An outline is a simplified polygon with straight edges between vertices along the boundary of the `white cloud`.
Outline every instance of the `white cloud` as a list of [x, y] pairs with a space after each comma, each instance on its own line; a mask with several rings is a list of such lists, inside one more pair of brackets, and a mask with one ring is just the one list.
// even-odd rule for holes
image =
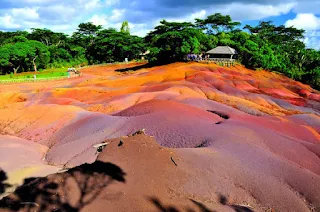
[[201, 10], [201, 11], [193, 13], [190, 15], [190, 19], [193, 20], [197, 18], [203, 19], [204, 17], [205, 19], [207, 12], [206, 14], [206, 10]]
[[5, 16], [1, 16], [0, 19], [0, 27], [2, 27], [8, 29], [14, 29], [19, 28], [22, 26], [13, 22], [15, 21], [13, 19], [10, 15], [3, 15]]
[[96, 25], [101, 25], [105, 28], [110, 28], [110, 27], [114, 28], [119, 29], [122, 23], [123, 22], [118, 19], [117, 11], [116, 13], [112, 13], [111, 16], [103, 15], [95, 15], [93, 16], [88, 20], [87, 21], [91, 22]]
[[269, 17], [283, 15], [281, 14], [286, 14], [297, 4], [295, 3], [290, 3], [274, 5], [269, 5], [251, 4], [235, 3], [231, 3], [233, 4], [228, 4], [217, 7], [212, 8], [209, 14], [213, 14], [215, 12], [219, 12], [225, 15], [229, 15], [235, 20], [258, 20]]
[[106, 0], [105, 5], [108, 7], [118, 4], [120, 1], [121, 0]]
[[44, 7], [39, 8], [39, 10], [38, 11], [42, 19], [44, 19], [53, 22], [68, 22], [73, 19], [77, 15], [76, 10], [74, 7], [67, 8], [65, 5], [59, 4], [54, 4], [56, 5], [52, 5]]
[[304, 13], [300, 14], [296, 14], [298, 15], [293, 19], [289, 20], [287, 20], [285, 24], [287, 27], [292, 26], [293, 26], [296, 28], [308, 30], [315, 30], [320, 29], [320, 18], [310, 13]]
[[[84, 2], [84, 8], [87, 10], [92, 10], [96, 8], [100, 7], [100, 0], [92, 0], [88, 1], [84, 1], [83, 4]], [[78, 3], [82, 3], [82, 2], [83, 0], [81, 0], [81, 2]]]
[[[198, 18], [202, 19], [205, 18], [207, 13], [206, 10], [200, 10], [200, 11], [192, 13], [189, 15], [177, 18], [167, 18], [166, 20], [170, 22], [194, 22], [195, 19]], [[159, 19], [155, 22], [158, 24], [162, 19]]]
[[88, 21], [94, 23], [92, 24], [106, 26], [108, 24], [107, 17], [104, 15], [95, 15], [91, 17]]
[[34, 20], [39, 18], [39, 13], [38, 15], [37, 9], [33, 8], [28, 8], [29, 7], [25, 8], [13, 8], [11, 11], [12, 16], [13, 16], [20, 19], [30, 20]]
[[[112, 16], [100, 15], [94, 15], [87, 21], [91, 22], [96, 25], [101, 25], [105, 28], [114, 28], [118, 30], [121, 28], [122, 22], [123, 21], [114, 21], [114, 19]], [[130, 33], [133, 35], [141, 36], [142, 37], [146, 35], [151, 29], [148, 29], [148, 28], [146, 24], [134, 24], [129, 22]]]
[[316, 49], [320, 50], [320, 30], [310, 30], [305, 32], [305, 39], [303, 40], [307, 47]]
[[144, 37], [147, 33], [151, 31], [151, 29], [148, 29], [147, 25], [145, 24], [134, 24], [129, 22], [130, 33], [133, 35], [138, 35], [136, 36]]
[[76, 30], [77, 26], [78, 25], [70, 24], [72, 25], [68, 24], [65, 24], [61, 25], [53, 25], [49, 27], [52, 31], [59, 32], [64, 32], [68, 34], [71, 34]]
[[315, 15], [311, 13], [300, 13], [302, 14], [297, 14], [295, 18], [286, 21], [285, 26], [288, 27], [292, 26], [299, 29], [303, 29], [306, 30], [305, 35], [305, 39], [303, 40], [307, 47], [315, 48], [316, 49], [320, 49], [320, 18]]
[[[160, 19], [146, 21], [146, 26], [152, 29], [154, 26], [158, 25], [161, 20], [165, 19], [168, 21], [182, 22], [185, 21], [189, 22], [193, 22], [195, 18], [203, 19], [208, 15], [213, 14], [219, 12], [225, 15], [230, 15], [233, 20], [241, 21], [246, 20], [261, 20], [261, 19], [273, 16], [277, 16], [288, 13], [297, 3], [292, 3], [273, 5], [246, 4], [242, 3], [232, 3], [230, 4], [225, 4], [217, 6], [213, 6], [194, 12], [189, 15], [180, 17], [164, 17]], [[138, 30], [140, 31], [139, 36], [143, 36], [150, 31], [148, 28]]]
[[56, 1], [54, 0], [24, 0], [25, 3], [37, 4], [40, 3], [50, 3]]
[[295, 6], [293, 11], [296, 13], [307, 13], [320, 14], [320, 9], [319, 11], [320, 5], [320, 1], [318, 0], [303, 0], [297, 2], [296, 6]]
[[121, 19], [123, 19], [125, 11], [125, 9], [114, 9], [113, 11], [112, 9], [111, 15], [109, 19], [110, 19], [110, 21], [114, 22], [121, 21]]
[[39, 19], [39, 15], [36, 8], [31, 8], [27, 7], [25, 8], [14, 8], [10, 10], [6, 10], [4, 11], [4, 15], [0, 16], [0, 28], [11, 29], [18, 29], [25, 26], [25, 23], [37, 21], [35, 20]]
[[320, 37], [310, 37], [306, 36], [304, 40], [304, 44], [305, 43], [307, 47], [312, 48], [319, 50], [320, 50]]
[[91, 21], [95, 24], [102, 25], [106, 28], [112, 27], [119, 29], [123, 20], [128, 20], [131, 33], [135, 35], [144, 36], [157, 25], [161, 19], [165, 19], [169, 21], [187, 21], [192, 22], [196, 18], [204, 18], [208, 15], [219, 12], [225, 15], [230, 15], [233, 20], [241, 21], [248, 20], [260, 20], [271, 17], [280, 16], [292, 11], [298, 14], [295, 18], [286, 22], [286, 26], [292, 25], [298, 28], [302, 28], [306, 30], [306, 36], [305, 43], [309, 46], [319, 48], [320, 32], [320, 18], [315, 15], [320, 13], [320, 0], [307, 0], [303, 1], [293, 0], [270, 0], [266, 1], [258, 0], [231, 0], [227, 2], [220, 0], [203, 0], [191, 1], [177, 0], [173, 1], [163, 0], [151, 0], [149, 1], [139, 0], [36, 0], [0, 0], [0, 30], [23, 30], [31, 27], [36, 28], [48, 28], [55, 31], [64, 32], [69, 34], [76, 29], [78, 24], [86, 21]]

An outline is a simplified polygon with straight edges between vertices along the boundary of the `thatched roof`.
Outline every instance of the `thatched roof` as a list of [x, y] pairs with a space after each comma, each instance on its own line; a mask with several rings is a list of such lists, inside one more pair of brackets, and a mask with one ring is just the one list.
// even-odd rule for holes
[[151, 52], [148, 50], [145, 52], [140, 54], [140, 56], [144, 56], [149, 54]]
[[219, 46], [215, 48], [206, 52], [208, 54], [227, 54], [232, 55], [237, 54], [236, 50], [228, 46]]

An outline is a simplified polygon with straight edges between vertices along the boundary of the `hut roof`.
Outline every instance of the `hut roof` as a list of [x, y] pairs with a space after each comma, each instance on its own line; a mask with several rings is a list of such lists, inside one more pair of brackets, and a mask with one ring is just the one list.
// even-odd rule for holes
[[232, 55], [237, 54], [236, 50], [228, 46], [219, 46], [206, 52], [208, 54], [228, 54]]
[[149, 54], [151, 52], [148, 50], [145, 52], [140, 54], [140, 56], [144, 56]]

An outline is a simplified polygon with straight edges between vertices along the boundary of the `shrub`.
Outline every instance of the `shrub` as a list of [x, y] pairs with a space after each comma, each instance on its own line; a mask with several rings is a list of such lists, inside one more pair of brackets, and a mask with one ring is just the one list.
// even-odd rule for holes
[[14, 75], [12, 71], [10, 74], [10, 78], [14, 78]]

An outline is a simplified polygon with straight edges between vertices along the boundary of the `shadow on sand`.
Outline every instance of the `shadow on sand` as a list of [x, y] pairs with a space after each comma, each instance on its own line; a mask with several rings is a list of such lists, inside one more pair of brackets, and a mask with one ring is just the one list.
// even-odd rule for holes
[[228, 205], [228, 200], [226, 196], [222, 195], [219, 195], [219, 201], [222, 205], [226, 205], [232, 208], [237, 212], [254, 212], [253, 210], [247, 207], [239, 205], [229, 204]]
[[[181, 210], [177, 209], [178, 208], [172, 205], [167, 206], [163, 204], [160, 200], [154, 197], [150, 197], [152, 198], [149, 198], [150, 202], [157, 208], [159, 212], [182, 212]], [[239, 205], [228, 204], [228, 202], [227, 197], [223, 196], [224, 195], [219, 195], [219, 199], [218, 199], [221, 204], [227, 206], [231, 208], [236, 212], [254, 212], [253, 210], [247, 207]], [[186, 208], [182, 211], [191, 212], [217, 212], [214, 210], [212, 210], [206, 207], [204, 204], [192, 199], [188, 199], [196, 206], [196, 210], [191, 208]]]
[[[159, 210], [157, 211], [164, 212], [182, 212], [174, 206], [171, 205], [167, 206], [163, 204], [160, 200], [154, 197], [150, 197], [152, 198], [149, 198], [150, 202]], [[211, 210], [208, 208], [203, 204], [199, 202], [192, 199], [188, 199], [196, 206], [197, 210], [195, 210], [191, 208], [186, 208], [182, 211], [190, 212], [194, 212], [198, 211], [203, 212], [213, 212], [215, 211]]]
[[23, 185], [17, 188], [17, 190], [12, 194], [0, 200], [0, 207], [14, 211], [22, 210], [25, 211], [66, 211], [74, 212], [79, 211], [95, 200], [107, 186], [116, 181], [125, 183], [125, 174], [121, 168], [111, 163], [105, 163], [97, 160], [94, 164], [84, 164], [75, 168], [71, 169], [66, 172], [53, 175], [43, 178], [32, 178], [26, 179]]
[[147, 63], [145, 64], [132, 67], [124, 68], [120, 69], [116, 69], [115, 72], [121, 72], [132, 71], [136, 71], [143, 68], [150, 68], [154, 66], [155, 65], [149, 64], [151, 63]]

